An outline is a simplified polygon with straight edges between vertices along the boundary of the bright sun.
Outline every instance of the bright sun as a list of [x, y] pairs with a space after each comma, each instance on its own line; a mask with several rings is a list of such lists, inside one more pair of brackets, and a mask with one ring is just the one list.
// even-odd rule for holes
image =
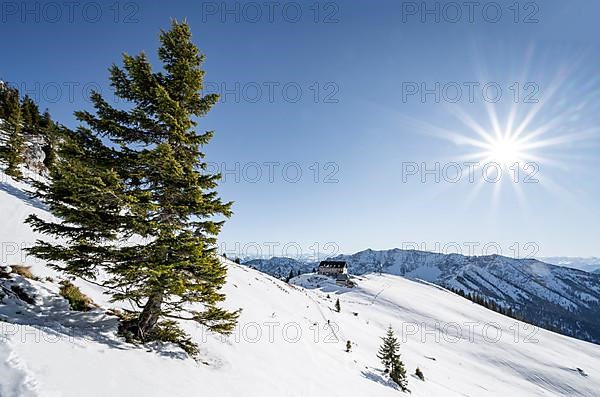
[[500, 165], [509, 166], [520, 161], [523, 156], [523, 147], [516, 139], [512, 139], [503, 137], [492, 140], [489, 145], [489, 155], [492, 160]]
[[[527, 103], [533, 105], [525, 105], [526, 101], [500, 104], [485, 102], [483, 110], [470, 106], [466, 109], [459, 105], [448, 106], [449, 113], [458, 118], [457, 126], [438, 126], [423, 122], [410, 120], [427, 134], [440, 137], [454, 144], [450, 152], [453, 160], [463, 161], [465, 165], [472, 166], [474, 172], [465, 174], [462, 178], [474, 186], [468, 201], [470, 202], [486, 186], [492, 186], [494, 202], [500, 197], [501, 185], [511, 184], [520, 202], [525, 199], [524, 186], [535, 186], [530, 184], [535, 184], [554, 193], [569, 193], [557, 182], [553, 180], [549, 168], [559, 168], [564, 171], [575, 165], [564, 162], [570, 155], [561, 152], [569, 146], [593, 139], [597, 139], [600, 128], [583, 114], [594, 113], [592, 108], [586, 113], [581, 109], [588, 109], [592, 94], [578, 95], [567, 102], [566, 90], [570, 93], [578, 85], [570, 84], [562, 89], [570, 73], [571, 67], [564, 67], [556, 71], [556, 76], [548, 82], [542, 99]], [[554, 98], [559, 92], [564, 98]], [[471, 178], [472, 175], [483, 177]]]

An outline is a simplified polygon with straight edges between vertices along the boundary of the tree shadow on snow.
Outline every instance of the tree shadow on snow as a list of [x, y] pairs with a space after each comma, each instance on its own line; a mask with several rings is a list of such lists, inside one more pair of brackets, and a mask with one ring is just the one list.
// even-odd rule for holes
[[69, 303], [59, 295], [45, 287], [34, 287], [30, 281], [19, 276], [13, 279], [4, 281], [5, 291], [17, 285], [28, 295], [36, 301], [33, 305], [24, 301], [17, 296], [5, 296], [0, 307], [0, 320], [8, 323], [31, 327], [43, 331], [38, 335], [32, 334], [32, 338], [47, 338], [46, 342], [57, 342], [63, 339], [76, 344], [81, 344], [85, 340], [90, 340], [108, 345], [117, 348], [125, 348], [125, 344], [111, 338], [111, 334], [114, 335], [118, 326], [118, 317], [107, 315], [102, 309], [95, 309], [85, 312], [80, 312], [71, 310]]
[[37, 199], [31, 196], [31, 194], [23, 190], [17, 188], [9, 184], [0, 181], [0, 191], [5, 192], [14, 197], [22, 201], [28, 205], [41, 210], [48, 210], [47, 206]]
[[366, 378], [370, 380], [385, 386], [392, 388], [396, 390], [401, 390], [399, 386], [394, 382], [390, 379], [386, 378], [382, 376], [380, 371], [376, 370], [372, 370], [367, 368], [367, 369], [361, 371], [361, 375]]
[[[119, 321], [118, 317], [108, 314], [105, 310], [98, 308], [85, 312], [72, 311], [67, 301], [55, 292], [44, 286], [37, 285], [35, 288], [30, 280], [18, 276], [9, 280], [0, 280], [4, 293], [4, 297], [0, 304], [0, 322], [32, 327], [34, 331], [12, 329], [9, 325], [2, 328], [7, 337], [13, 332], [19, 332], [19, 341], [23, 343], [41, 342], [54, 343], [64, 341], [76, 346], [85, 347], [86, 342], [92, 341], [114, 349], [127, 350], [143, 349], [170, 358], [184, 359], [188, 357], [184, 352], [167, 344], [157, 344], [139, 345], [128, 343], [121, 337], [117, 335]], [[7, 294], [15, 285], [35, 300], [35, 304], [28, 304], [15, 294]]]

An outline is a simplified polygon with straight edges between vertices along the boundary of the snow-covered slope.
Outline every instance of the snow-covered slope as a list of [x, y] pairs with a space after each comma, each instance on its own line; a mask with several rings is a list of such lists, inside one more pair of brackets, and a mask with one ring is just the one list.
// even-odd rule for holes
[[375, 271], [379, 271], [428, 281], [443, 286], [462, 290], [466, 293], [479, 294], [495, 301], [501, 305], [514, 308], [530, 322], [559, 330], [565, 334], [600, 344], [600, 279], [598, 275], [574, 269], [549, 264], [533, 259], [516, 259], [495, 255], [474, 257], [455, 254], [446, 255], [436, 253], [408, 250], [393, 249], [384, 251], [365, 250], [353, 255], [340, 255], [334, 259], [347, 261], [351, 271], [360, 274]]
[[[347, 261], [351, 273], [359, 275], [373, 272], [400, 275], [410, 278], [423, 280], [446, 287], [461, 290], [467, 293], [480, 295], [505, 307], [510, 307], [533, 323], [585, 340], [600, 343], [600, 275], [549, 264], [533, 259], [515, 259], [497, 255], [483, 256], [467, 256], [456, 254], [444, 254], [412, 250], [395, 249], [378, 251], [368, 249], [352, 255], [338, 255], [332, 259]], [[269, 260], [252, 261], [253, 266], [272, 275], [279, 276], [278, 269], [287, 269], [285, 274], [289, 274], [289, 268], [296, 266], [295, 270], [316, 267], [316, 263], [303, 263], [289, 262], [289, 258], [273, 258]]]
[[[409, 386], [413, 396], [597, 396], [600, 389], [600, 346], [558, 335], [499, 315], [436, 286], [391, 275], [368, 275], [355, 278], [357, 288], [343, 289], [322, 276], [305, 275], [292, 279], [294, 286], [247, 267], [228, 262], [227, 307], [244, 309], [235, 333], [226, 338], [208, 333], [198, 325], [186, 324], [186, 329], [201, 346], [200, 362], [186, 358], [178, 348], [171, 346], [136, 346], [128, 344], [116, 336], [117, 319], [106, 310], [114, 306], [98, 287], [81, 281], [75, 281], [101, 307], [85, 313], [72, 312], [57, 293], [60, 276], [35, 259], [21, 256], [20, 248], [13, 254], [13, 248], [30, 244], [36, 237], [21, 223], [29, 212], [43, 213], [43, 207], [34, 201], [24, 200], [23, 185], [4, 178], [0, 184], [0, 207], [6, 216], [0, 229], [4, 264], [28, 263], [40, 282], [17, 277], [0, 280], [6, 289], [17, 284], [36, 298], [34, 305], [7, 295], [0, 307], [0, 393], [1, 397], [30, 396], [236, 396], [255, 397], [288, 396], [397, 396], [402, 394], [387, 381], [376, 356], [381, 337], [390, 323], [396, 329], [402, 342], [401, 354], [410, 375], [418, 365], [424, 372], [425, 383], [409, 375]], [[333, 309], [337, 297], [341, 303], [341, 313]], [[345, 352], [346, 340], [352, 341], [352, 352]]]

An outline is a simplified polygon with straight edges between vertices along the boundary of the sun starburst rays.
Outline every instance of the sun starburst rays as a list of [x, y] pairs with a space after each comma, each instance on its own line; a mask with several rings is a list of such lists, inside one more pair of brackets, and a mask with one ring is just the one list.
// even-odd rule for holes
[[[441, 177], [427, 187], [434, 198], [443, 197], [449, 190], [458, 189], [464, 193], [463, 210], [468, 211], [475, 205], [483, 205], [479, 198], [483, 195], [490, 197], [490, 214], [494, 216], [494, 208], [500, 204], [511, 205], [514, 201], [525, 214], [530, 208], [529, 200], [533, 203], [541, 197], [553, 196], [564, 202], [579, 203], [581, 191], [574, 189], [575, 181], [591, 173], [590, 163], [597, 161], [597, 153], [593, 150], [600, 145], [600, 77], [595, 76], [581, 57], [573, 56], [568, 63], [560, 65], [550, 62], [543, 55], [535, 54], [532, 46], [507, 73], [502, 69], [494, 69], [489, 73], [479, 64], [484, 57], [475, 57], [475, 76], [482, 87], [486, 81], [503, 88], [504, 95], [496, 102], [490, 101], [488, 96], [475, 93], [475, 100], [447, 102], [441, 108], [430, 106], [425, 115], [417, 116], [420, 112], [399, 114], [399, 120], [406, 129], [450, 143], [450, 145], [436, 147], [417, 165], [423, 168], [421, 178], [429, 183], [429, 171], [435, 169]], [[458, 167], [462, 172], [458, 180], [446, 178], [445, 171]], [[536, 95], [532, 96], [526, 86], [534, 81]], [[428, 121], [437, 116], [440, 121], [435, 123]], [[491, 178], [486, 178], [486, 173], [492, 173]], [[501, 173], [501, 178], [495, 178], [495, 174]]]
[[[501, 178], [493, 179], [492, 193], [492, 208], [497, 205], [504, 185], [511, 184], [517, 201], [526, 208], [526, 197], [523, 182], [539, 184], [542, 188], [557, 194], [565, 194], [565, 190], [546, 172], [548, 167], [567, 170], [573, 165], [570, 158], [556, 154], [566, 147], [576, 142], [598, 136], [599, 127], [583, 128], [576, 130], [572, 121], [580, 110], [580, 102], [574, 102], [567, 106], [550, 99], [555, 98], [560, 85], [564, 80], [564, 74], [560, 73], [553, 79], [553, 83], [544, 94], [545, 99], [532, 104], [513, 103], [503, 112], [502, 107], [494, 103], [485, 103], [483, 115], [475, 116], [479, 113], [466, 110], [455, 104], [450, 105], [449, 111], [456, 116], [460, 126], [453, 128], [436, 127], [422, 122], [417, 122], [421, 131], [447, 140], [463, 150], [453, 154], [453, 160], [471, 163], [472, 170], [479, 176], [486, 171], [490, 164], [494, 164], [501, 174]], [[474, 200], [481, 192], [485, 191], [489, 181], [483, 177], [472, 183], [467, 202]]]

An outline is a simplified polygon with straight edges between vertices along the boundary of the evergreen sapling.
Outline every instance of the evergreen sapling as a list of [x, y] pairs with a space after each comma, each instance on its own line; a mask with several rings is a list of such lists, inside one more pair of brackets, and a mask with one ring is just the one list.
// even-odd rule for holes
[[407, 384], [406, 371], [403, 362], [401, 361], [399, 351], [400, 345], [394, 332], [393, 328], [389, 326], [385, 337], [382, 338], [383, 343], [378, 352], [377, 356], [381, 361], [385, 369], [385, 373], [389, 374], [390, 378], [404, 391], [407, 391]]

